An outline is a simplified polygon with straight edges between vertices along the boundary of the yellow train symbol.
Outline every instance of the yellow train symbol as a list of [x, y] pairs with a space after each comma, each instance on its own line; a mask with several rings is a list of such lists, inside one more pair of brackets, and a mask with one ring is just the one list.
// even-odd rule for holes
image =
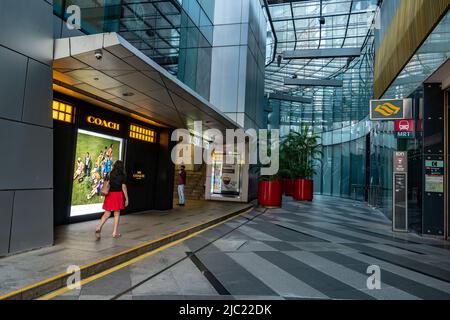
[[402, 109], [390, 103], [386, 102], [384, 104], [380, 105], [377, 106], [374, 111], [386, 117], [392, 116], [398, 114], [400, 111]]

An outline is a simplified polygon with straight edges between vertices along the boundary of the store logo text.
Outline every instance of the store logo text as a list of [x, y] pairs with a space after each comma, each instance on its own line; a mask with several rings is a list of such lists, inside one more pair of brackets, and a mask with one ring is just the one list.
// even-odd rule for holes
[[116, 131], [120, 130], [120, 125], [116, 123], [98, 118], [92, 116], [88, 116], [87, 118], [87, 122], [95, 125], [104, 127], [109, 129], [118, 130]]

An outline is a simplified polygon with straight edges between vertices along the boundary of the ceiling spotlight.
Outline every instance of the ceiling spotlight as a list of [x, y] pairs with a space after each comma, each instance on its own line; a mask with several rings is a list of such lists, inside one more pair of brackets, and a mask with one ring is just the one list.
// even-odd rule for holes
[[99, 60], [101, 60], [103, 57], [103, 53], [101, 49], [97, 49], [99, 50], [96, 50], [94, 54], [96, 59]]
[[319, 22], [322, 26], [323, 25], [326, 23], [325, 16], [324, 18], [323, 16], [319, 18]]
[[282, 56], [280, 55], [278, 55], [277, 58], [277, 64], [279, 68], [281, 65], [282, 60]]
[[153, 30], [149, 29], [145, 31], [148, 37], [149, 36], [150, 38], [155, 37], [155, 32]]
[[134, 96], [134, 93], [130, 92], [127, 92], [123, 93], [123, 96], [126, 97], [130, 97]]

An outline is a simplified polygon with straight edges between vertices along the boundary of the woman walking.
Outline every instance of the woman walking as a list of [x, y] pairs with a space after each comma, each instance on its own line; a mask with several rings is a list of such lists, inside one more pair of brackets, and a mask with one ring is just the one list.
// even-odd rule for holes
[[105, 180], [109, 182], [109, 191], [105, 197], [103, 207], [105, 211], [96, 229], [95, 234], [98, 240], [99, 238], [100, 240], [102, 228], [113, 212], [114, 214], [114, 220], [113, 237], [118, 239], [121, 235], [118, 230], [120, 219], [120, 212], [128, 206], [129, 201], [126, 183], [126, 177], [123, 162], [118, 160], [114, 164], [111, 172], [107, 176]]

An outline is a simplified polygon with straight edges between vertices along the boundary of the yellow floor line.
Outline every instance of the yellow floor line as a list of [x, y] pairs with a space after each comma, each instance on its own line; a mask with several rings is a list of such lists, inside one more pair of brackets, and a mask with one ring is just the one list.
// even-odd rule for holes
[[[211, 226], [204, 229], [196, 232], [185, 237], [175, 241], [149, 252], [123, 263], [104, 271], [100, 273], [87, 278], [80, 281], [81, 286], [82, 286], [96, 280], [137, 262], [155, 254], [166, 249], [176, 245], [200, 234], [217, 226], [227, 222], [240, 216], [252, 211], [254, 209], [250, 207], [250, 209]], [[35, 300], [49, 300], [76, 289], [69, 289], [66, 285], [66, 287], [60, 289], [43, 296]]]

